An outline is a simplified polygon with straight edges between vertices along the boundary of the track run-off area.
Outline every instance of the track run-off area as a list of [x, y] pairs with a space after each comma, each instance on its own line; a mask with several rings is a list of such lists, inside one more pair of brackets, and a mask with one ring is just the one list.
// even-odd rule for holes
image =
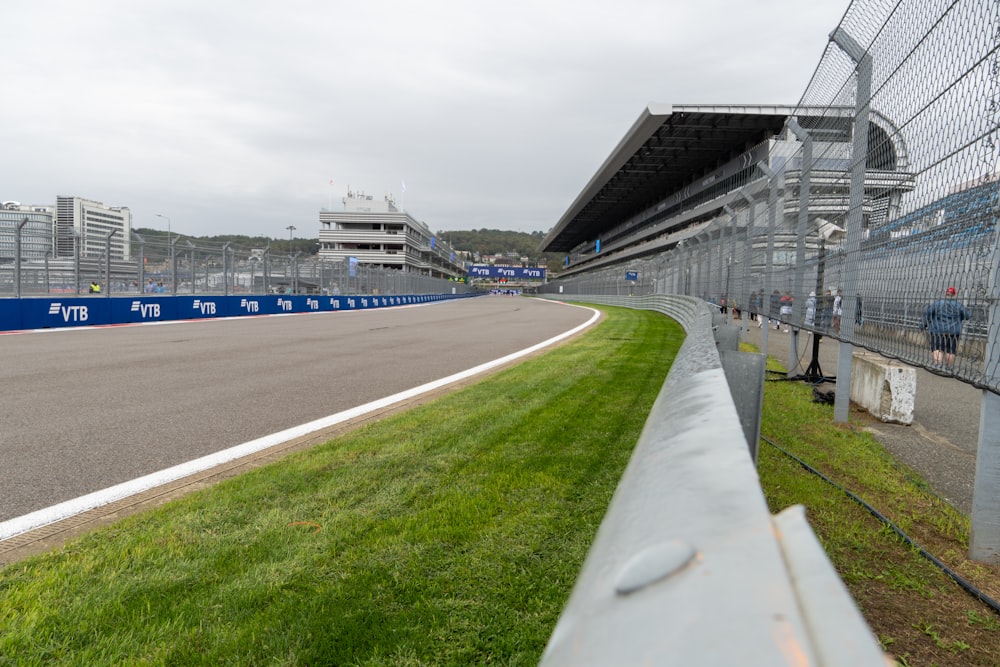
[[232, 461], [251, 456], [420, 399], [510, 363], [578, 333], [597, 320], [596, 310], [538, 299], [503, 296], [484, 297], [382, 309], [20, 332], [0, 336], [0, 541]]

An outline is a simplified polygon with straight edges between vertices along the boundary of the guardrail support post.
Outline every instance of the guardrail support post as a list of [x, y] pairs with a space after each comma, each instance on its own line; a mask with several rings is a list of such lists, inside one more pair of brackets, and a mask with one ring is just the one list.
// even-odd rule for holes
[[766, 367], [766, 354], [760, 353], [744, 352], [720, 349], [720, 358], [730, 391], [754, 464], [757, 462]]

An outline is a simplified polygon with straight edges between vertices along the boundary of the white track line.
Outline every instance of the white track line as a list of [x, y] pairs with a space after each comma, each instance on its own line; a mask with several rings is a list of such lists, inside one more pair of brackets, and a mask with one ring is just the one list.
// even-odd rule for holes
[[593, 325], [600, 316], [600, 312], [586, 307], [594, 314], [587, 322], [547, 340], [509, 355], [381, 399], [269, 435], [181, 464], [5, 521], [0, 522], [0, 540], [4, 540], [154, 488], [309, 434], [393, 405], [474, 376], [552, 345]]

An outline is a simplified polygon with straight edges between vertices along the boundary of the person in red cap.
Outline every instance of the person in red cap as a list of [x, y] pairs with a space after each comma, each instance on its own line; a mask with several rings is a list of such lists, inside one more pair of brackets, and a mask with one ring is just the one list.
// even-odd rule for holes
[[958, 342], [964, 321], [972, 317], [967, 308], [956, 299], [956, 289], [951, 286], [947, 288], [945, 298], [934, 301], [925, 312], [922, 323], [922, 328], [927, 330], [931, 348], [934, 368], [952, 370], [955, 360]]

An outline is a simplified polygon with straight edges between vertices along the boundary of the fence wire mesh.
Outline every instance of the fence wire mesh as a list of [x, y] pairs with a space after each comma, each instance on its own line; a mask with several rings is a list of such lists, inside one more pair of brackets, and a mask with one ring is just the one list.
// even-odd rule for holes
[[[465, 293], [468, 286], [445, 279], [347, 261], [324, 260], [295, 254], [273, 252], [268, 248], [253, 249], [174, 236], [168, 241], [162, 238], [148, 239], [133, 234], [128, 259], [116, 259], [116, 252], [77, 252], [71, 244], [66, 257], [51, 257], [47, 231], [35, 234], [39, 238], [45, 237], [46, 243], [32, 250], [32, 235], [23, 234], [19, 261], [15, 261], [12, 251], [7, 262], [0, 261], [0, 296], [32, 297], [53, 294], [92, 294], [92, 285], [100, 285], [101, 295], [162, 294], [166, 295], [281, 294], [378, 295]], [[15, 244], [9, 239], [6, 245], [13, 249]]]
[[[683, 229], [665, 252], [553, 282], [543, 290], [580, 294], [680, 293], [726, 305], [947, 374], [995, 392], [1000, 390], [1000, 350], [997, 342], [998, 318], [998, 145], [1000, 134], [1000, 0], [864, 0], [850, 4], [782, 134], [749, 152], [767, 151], [766, 167], [725, 184], [726, 192], [741, 194], [711, 219]], [[625, 280], [626, 271], [638, 273], [637, 281]]]

